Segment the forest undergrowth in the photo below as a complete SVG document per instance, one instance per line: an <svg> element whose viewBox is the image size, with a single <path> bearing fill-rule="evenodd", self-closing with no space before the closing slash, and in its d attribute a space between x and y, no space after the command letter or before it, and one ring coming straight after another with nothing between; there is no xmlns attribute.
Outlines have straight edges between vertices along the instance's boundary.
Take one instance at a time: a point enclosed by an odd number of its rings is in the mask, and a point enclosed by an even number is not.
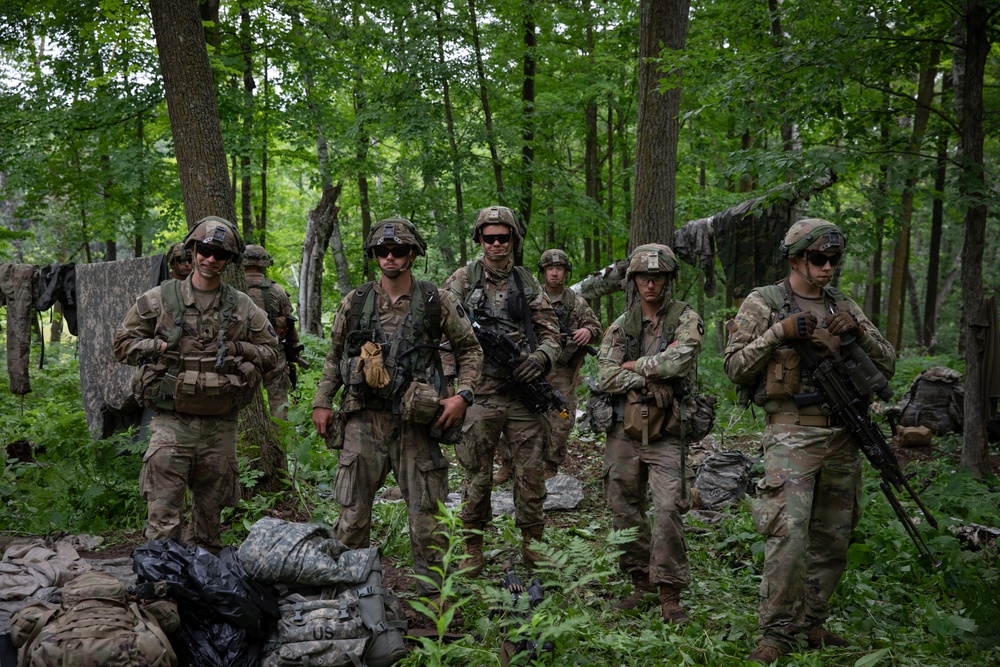
<svg viewBox="0 0 1000 667"><path fill-rule="evenodd" d="M549 513L543 549L550 563L533 574L542 580L546 598L529 613L523 595L520 607L510 610L510 597L500 586L502 564L516 551L520 537L510 516L497 517L486 530L487 567L481 579L471 580L457 574L461 566L460 528L454 511L443 512L450 538L442 593L452 609L460 608L465 639L451 642L429 638L418 639L403 665L497 665L504 637L552 644L552 652L541 652L537 665L740 665L757 640L757 593L765 543L754 531L748 498L726 509L717 523L701 523L690 514L685 522L693 582L682 598L692 620L679 627L662 623L656 599L650 595L635 611L617 611L610 605L631 591L631 582L617 569L617 552L630 535L612 530L601 492L602 437L575 431L566 470L584 484L584 499L575 510ZM942 439L923 457L907 459L910 482L942 525L938 532L921 523L920 530L941 565L933 568L922 562L879 490L877 476L866 463L862 518L852 536L849 566L832 599L831 630L852 640L852 647L793 653L779 665L903 666L1000 665L1000 559L995 545L973 550L953 535L948 526L972 523L1000 527L1000 484L996 478L976 479L956 468L960 436ZM80 398L79 367L70 348L51 347L44 369L32 368L32 393L20 399L0 383L0 432L6 446L0 476L0 537L88 533L103 536L106 549L137 544L146 512L137 487L145 441L134 433L98 441L90 440ZM252 495L226 515L225 541L238 545L255 521L267 515L332 525L338 507L330 500L337 454L325 449L311 427L308 394L322 365L323 341L307 339L313 369L299 379L305 391L280 431L290 462L286 492ZM756 455L760 418L733 406L733 389L721 381L717 361L702 358L702 388L720 396L715 434L719 447ZM401 503L377 504L372 535L389 567L389 581L403 597L412 597L406 511ZM903 357L893 386L899 396L920 369L949 360ZM251 452L241 454L242 482L252 487ZM443 632L449 619L430 603L425 610ZM459 490L461 470L451 467L451 491ZM516 565L514 570L524 579L533 575ZM903 499L913 517L920 513Z"/></svg>

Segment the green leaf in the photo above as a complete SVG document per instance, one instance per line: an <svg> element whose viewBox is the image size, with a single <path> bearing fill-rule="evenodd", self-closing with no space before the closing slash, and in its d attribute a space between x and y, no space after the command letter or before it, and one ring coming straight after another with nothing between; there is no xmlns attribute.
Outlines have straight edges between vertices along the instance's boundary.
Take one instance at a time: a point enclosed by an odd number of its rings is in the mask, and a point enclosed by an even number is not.
<svg viewBox="0 0 1000 667"><path fill-rule="evenodd" d="M871 667L875 665L889 652L889 648L883 648L860 658L854 663L854 667Z"/></svg>

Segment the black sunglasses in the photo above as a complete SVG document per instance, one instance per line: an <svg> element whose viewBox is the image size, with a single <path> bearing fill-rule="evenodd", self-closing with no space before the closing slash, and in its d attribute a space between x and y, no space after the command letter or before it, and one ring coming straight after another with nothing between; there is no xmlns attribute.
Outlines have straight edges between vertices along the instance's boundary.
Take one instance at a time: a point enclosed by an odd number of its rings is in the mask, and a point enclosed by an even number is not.
<svg viewBox="0 0 1000 667"><path fill-rule="evenodd" d="M383 246L375 246L374 251L375 255L381 258L386 258L391 255L397 259L408 256L412 251L412 246L408 245L387 246Z"/></svg>
<svg viewBox="0 0 1000 667"><path fill-rule="evenodd" d="M234 253L224 249L211 245L203 243L197 243L196 248L196 252L200 255L207 258L212 257L219 261L228 261L234 257Z"/></svg>
<svg viewBox="0 0 1000 667"><path fill-rule="evenodd" d="M491 245L497 242L501 244L508 244L511 238L510 232L505 234L482 234L481 239L486 245Z"/></svg>
<svg viewBox="0 0 1000 667"><path fill-rule="evenodd" d="M842 258L842 254L835 254L831 256L826 255L820 252L811 252L806 255L809 263L819 268L824 267L828 261L832 267L836 267Z"/></svg>
<svg viewBox="0 0 1000 667"><path fill-rule="evenodd" d="M185 253L183 256L175 257L173 261L179 263L192 263L192 257L190 253Z"/></svg>

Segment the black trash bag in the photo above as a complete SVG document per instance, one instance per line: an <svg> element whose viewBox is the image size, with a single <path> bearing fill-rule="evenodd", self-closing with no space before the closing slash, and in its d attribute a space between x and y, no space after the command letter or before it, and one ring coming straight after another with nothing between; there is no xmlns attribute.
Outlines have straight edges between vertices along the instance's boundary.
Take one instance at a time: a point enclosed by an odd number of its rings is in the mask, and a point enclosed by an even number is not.
<svg viewBox="0 0 1000 667"><path fill-rule="evenodd" d="M180 628L170 639L182 662L195 667L214 667L221 665L240 667L255 667L259 662L262 651L262 640L278 615L277 601L269 592L252 581L239 563L235 551L229 547L222 550L218 557L199 547L191 547L175 540L150 542L133 551L133 568L137 575L137 596L145 598L167 597L177 601L181 623Z"/></svg>

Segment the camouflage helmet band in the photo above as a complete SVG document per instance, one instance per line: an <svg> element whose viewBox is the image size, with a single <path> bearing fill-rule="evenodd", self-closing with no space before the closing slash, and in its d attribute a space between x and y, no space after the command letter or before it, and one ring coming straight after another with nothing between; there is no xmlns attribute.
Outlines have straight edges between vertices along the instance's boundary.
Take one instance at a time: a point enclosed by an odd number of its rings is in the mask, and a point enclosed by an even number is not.
<svg viewBox="0 0 1000 667"><path fill-rule="evenodd" d="M538 269L539 273L543 272L546 267L560 265L566 267L566 272L572 272L572 264L569 259L567 254L561 249L547 249L541 255L538 264Z"/></svg>
<svg viewBox="0 0 1000 667"><path fill-rule="evenodd" d="M404 218L391 218L378 221L372 228L364 247L365 252L371 259L375 247L383 244L408 245L414 248L418 256L426 254L427 244L412 222Z"/></svg>

